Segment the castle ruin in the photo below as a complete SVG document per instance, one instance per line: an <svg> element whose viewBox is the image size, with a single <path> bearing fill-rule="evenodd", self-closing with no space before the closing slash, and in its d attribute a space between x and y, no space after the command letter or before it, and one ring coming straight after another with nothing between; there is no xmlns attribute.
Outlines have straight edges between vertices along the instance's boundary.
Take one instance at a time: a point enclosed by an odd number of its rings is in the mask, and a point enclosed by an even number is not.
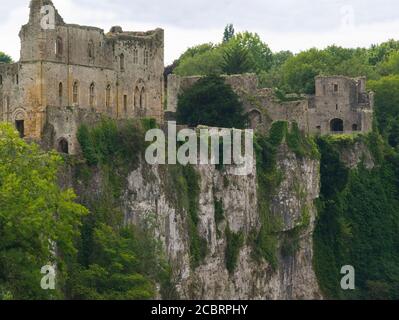
<svg viewBox="0 0 399 320"><path fill-rule="evenodd" d="M372 126L374 99L373 92L366 92L366 81L364 77L354 79L342 76L320 76L315 78L315 95L289 96L287 100L281 100L276 97L274 90L265 88L259 89L257 76L252 74L224 76L226 83L230 85L240 98L249 117L251 129L268 129L273 121L285 121L298 123L300 129L310 134L363 133L371 132ZM193 85L201 78L200 76L184 77L169 74L167 97L168 104L166 113L170 119L176 111L178 103L178 96L185 90Z"/></svg>
<svg viewBox="0 0 399 320"><path fill-rule="evenodd" d="M20 61L12 64L0 64L0 120L13 123L21 136L40 142L47 141L47 147L66 153L77 153L79 149L76 134L79 126L83 123L92 124L105 115L114 119L153 118L162 123L165 118L172 119L177 107L179 94L201 78L169 75L167 89L167 110L164 114L164 31L160 29L144 32L124 32L120 26L112 27L108 34L99 28L67 24L55 8L51 0L31 0L29 22L20 29L21 48ZM291 122L295 121L303 131L312 134L367 132L372 131L373 94L366 91L366 78L353 79L341 76L315 78L316 95L308 95L282 101L277 99L273 89L259 89L257 75L245 74L225 77L226 81L239 95L249 116L252 129L268 129L273 121L282 120ZM47 11L43 11L43 6L51 6L54 11L55 23L54 28L42 28L43 18Z"/></svg>
<svg viewBox="0 0 399 320"><path fill-rule="evenodd" d="M74 153L77 147L76 132L80 123L95 121L102 114L118 119L141 117L150 117L162 121L163 114L164 70L164 31L160 29L146 32L124 32L121 27L114 27L106 34L100 28L66 24L50 0L31 0L29 21L20 31L21 48L20 62L12 64L0 64L0 120L14 123L21 136L40 141L47 130L51 128L52 142L50 146L65 152ZM47 5L54 7L55 17L55 27L51 29L44 29L41 24L45 13L40 10Z"/></svg>

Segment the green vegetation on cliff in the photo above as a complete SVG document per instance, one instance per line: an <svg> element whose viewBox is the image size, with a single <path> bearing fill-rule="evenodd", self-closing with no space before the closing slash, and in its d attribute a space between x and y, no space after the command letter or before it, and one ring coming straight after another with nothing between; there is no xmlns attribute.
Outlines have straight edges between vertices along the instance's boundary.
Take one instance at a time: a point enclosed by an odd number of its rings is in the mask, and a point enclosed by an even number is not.
<svg viewBox="0 0 399 320"><path fill-rule="evenodd" d="M232 274L236 268L240 250L241 248L244 244L244 237L242 232L236 233L232 232L228 224L225 231L226 241L226 248L225 255L226 267L230 274Z"/></svg>
<svg viewBox="0 0 399 320"><path fill-rule="evenodd" d="M57 173L62 163L61 157L53 152L42 152L37 144L27 144L9 124L0 124L0 263L0 299L54 299L63 297L62 287L69 276L67 265L68 261L75 259L77 253L74 240L79 236L79 228L81 224L81 217L87 214L87 210L75 202L76 195L71 189L63 190L57 185ZM57 266L57 285L56 290L43 290L40 285L42 276L41 268L47 265Z"/></svg>
<svg viewBox="0 0 399 320"><path fill-rule="evenodd" d="M398 253L399 241L399 154L395 152L384 144L377 134L373 133L366 137L339 139L332 137L325 137L318 140L319 148L321 152L321 196L318 204L319 210L319 216L314 236L315 258L315 267L321 289L327 298L342 299L399 299L399 257ZM357 169L349 169L340 161L340 152L345 152L345 148L351 147L356 141L365 144L372 153L375 160L375 167L367 170L365 161L361 162ZM340 280L344 276L340 274L341 266L350 265L354 267L356 272L356 291L343 291L340 287Z"/></svg>
<svg viewBox="0 0 399 320"><path fill-rule="evenodd" d="M304 157L315 158L319 158L317 147L312 138L307 137L301 132L300 132L296 123L292 123L290 130L288 122L279 121L273 123L268 136L258 135L255 141L255 146L257 165L257 189L258 197L257 195L261 223L261 227L258 233L252 238L255 255L258 258L263 258L270 263L273 268L277 268L278 258L278 243L281 226L281 222L274 216L270 213L270 204L271 198L282 181L282 177L276 165L278 147L283 143L286 143L289 149L293 152L300 158Z"/></svg>
<svg viewBox="0 0 399 320"><path fill-rule="evenodd" d="M78 259L70 265L72 271L67 283L67 296L74 299L147 299L154 298L156 293L156 284L161 284L161 293L164 298L175 298L175 293L170 283L170 270L159 241L155 239L154 226L154 217L150 215L144 224L137 226L125 223L125 217L122 211L122 191L126 190L128 172L138 169L145 147L144 133L147 128L155 126L152 121L126 121L118 122L108 119L104 119L94 127L80 126L78 134L78 138L81 145L85 162L75 164L77 189L80 189L80 201L90 209L90 215L83 220L82 235L78 241ZM96 190L92 190L92 186L96 186Z"/></svg>
<svg viewBox="0 0 399 320"><path fill-rule="evenodd" d="M200 177L192 165L183 166L178 164L176 165L164 166L165 173L164 180L164 189L168 197L168 199L180 214L184 212L188 213L187 220L187 228L189 237L190 255L190 261L192 269L196 269L204 259L207 253L207 240L203 238L199 235L198 228L199 219L198 215L200 188Z"/></svg>

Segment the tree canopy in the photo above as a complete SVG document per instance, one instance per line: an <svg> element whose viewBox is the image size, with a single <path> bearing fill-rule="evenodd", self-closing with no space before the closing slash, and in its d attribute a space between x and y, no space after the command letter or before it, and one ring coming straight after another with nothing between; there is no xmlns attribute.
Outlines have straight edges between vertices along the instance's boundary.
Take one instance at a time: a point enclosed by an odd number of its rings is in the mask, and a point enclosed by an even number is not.
<svg viewBox="0 0 399 320"><path fill-rule="evenodd" d="M12 63L12 58L8 55L3 52L0 51L0 63Z"/></svg>
<svg viewBox="0 0 399 320"><path fill-rule="evenodd" d="M203 78L194 84L191 88L187 89L180 95L177 110L177 121L181 124L186 124L190 126L204 125L231 128L243 128L247 125L243 107L236 93L232 90L231 86L225 83L224 79L219 76L212 75Z"/></svg>
<svg viewBox="0 0 399 320"><path fill-rule="evenodd" d="M228 24L225 28L223 36L223 43L225 43L229 41L234 37L235 31L233 24Z"/></svg>
<svg viewBox="0 0 399 320"><path fill-rule="evenodd" d="M57 174L59 167L62 162L60 156L55 153L46 153L40 150L36 144L27 144L9 124L0 124L0 232L1 236L0 249L0 300L5 297L17 299L42 299L55 298L61 295L60 286L55 292L42 290L40 286L40 281L43 276L40 272L42 267L49 264L53 265L57 264L57 280L61 283L65 280L66 274L65 262L76 254L74 240L79 234L79 228L82 216L87 214L87 209L74 202L76 196L72 190L62 190L57 183Z"/></svg>

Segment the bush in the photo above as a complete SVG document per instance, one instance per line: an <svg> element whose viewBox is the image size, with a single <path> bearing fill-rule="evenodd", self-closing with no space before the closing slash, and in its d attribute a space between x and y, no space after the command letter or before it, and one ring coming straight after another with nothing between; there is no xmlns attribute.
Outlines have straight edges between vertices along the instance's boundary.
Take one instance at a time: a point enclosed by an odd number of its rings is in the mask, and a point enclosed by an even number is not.
<svg viewBox="0 0 399 320"><path fill-rule="evenodd" d="M226 267L230 274L233 273L237 265L237 260L239 256L240 249L241 249L244 243L244 237L242 232L237 233L233 233L230 229L228 225L225 230L226 238L226 248L225 257Z"/></svg>
<svg viewBox="0 0 399 320"><path fill-rule="evenodd" d="M217 225L224 220L224 214L223 201L215 198L214 201L215 219L215 221Z"/></svg>
<svg viewBox="0 0 399 320"><path fill-rule="evenodd" d="M104 165L106 164L113 167L126 165L130 169L135 168L138 164L139 158L144 150L146 145L144 137L144 129L152 128L156 125L152 119L144 119L140 122L132 120L118 121L106 118L103 118L101 122L93 127L89 128L86 124L79 127L77 137L82 149L83 155L89 165L93 166L99 164Z"/></svg>

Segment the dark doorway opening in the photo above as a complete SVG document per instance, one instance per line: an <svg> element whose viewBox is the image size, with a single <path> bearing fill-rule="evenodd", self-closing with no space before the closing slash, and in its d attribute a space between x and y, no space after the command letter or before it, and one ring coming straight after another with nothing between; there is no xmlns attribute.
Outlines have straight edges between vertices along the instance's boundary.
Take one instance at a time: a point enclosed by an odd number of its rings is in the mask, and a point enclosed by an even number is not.
<svg viewBox="0 0 399 320"><path fill-rule="evenodd" d="M61 139L60 140L58 144L58 150L60 153L69 154L69 145L67 140L63 138Z"/></svg>
<svg viewBox="0 0 399 320"><path fill-rule="evenodd" d="M333 132L343 132L344 130L343 120L341 119L332 119L330 125L332 133Z"/></svg>
<svg viewBox="0 0 399 320"><path fill-rule="evenodd" d="M19 133L20 137L23 138L25 136L24 131L24 120L16 120L15 123L16 128Z"/></svg>
<svg viewBox="0 0 399 320"><path fill-rule="evenodd" d="M357 124L353 124L352 127L352 131L359 131L358 126Z"/></svg>

